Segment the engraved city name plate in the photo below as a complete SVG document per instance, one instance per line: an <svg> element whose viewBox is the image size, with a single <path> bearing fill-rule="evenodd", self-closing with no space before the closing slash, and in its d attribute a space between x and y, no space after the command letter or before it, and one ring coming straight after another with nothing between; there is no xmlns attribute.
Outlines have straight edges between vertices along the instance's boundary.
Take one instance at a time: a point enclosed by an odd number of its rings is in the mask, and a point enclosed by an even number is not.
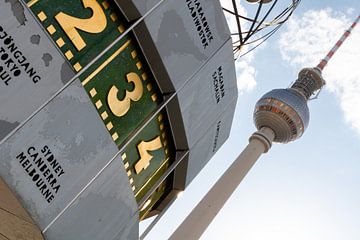
<svg viewBox="0 0 360 240"><path fill-rule="evenodd" d="M78 240L101 239L138 239L138 207L133 196L125 170L123 166L121 157L119 155L79 197L62 216L61 216L44 232L44 236L49 239L54 240L74 239ZM119 238L120 233L127 238Z"/></svg>
<svg viewBox="0 0 360 240"><path fill-rule="evenodd" d="M206 134L202 136L196 144L190 149L188 158L186 175L185 186L187 186L193 180L206 164L213 156L221 146L222 146L229 136L232 124L232 122L236 105L236 98L225 110L213 123L207 130Z"/></svg>
<svg viewBox="0 0 360 240"><path fill-rule="evenodd" d="M73 71L35 20L27 8L17 1L0 1L0 141L17 126L27 118L44 103L70 79L74 75Z"/></svg>
<svg viewBox="0 0 360 240"><path fill-rule="evenodd" d="M99 116L79 80L78 79L51 101L5 142L0 147L0 175L17 196L34 220L42 230L58 215L105 165L116 153L118 149Z"/></svg>
<svg viewBox="0 0 360 240"><path fill-rule="evenodd" d="M208 129L215 119L217 119L232 102L237 98L237 86L231 40L229 40L201 69L180 91L178 94L181 116L183 120L188 143L190 148L208 131Z"/></svg>
<svg viewBox="0 0 360 240"><path fill-rule="evenodd" d="M152 48L155 48L160 57L158 61L162 62L173 85L176 90L180 88L199 70L224 43L230 39L230 33L221 7L219 1L215 0L208 1L202 0L188 0L184 1L172 0L167 0L152 12L144 20L147 30L152 38L152 44L145 38L141 38L143 32L140 25L135 32L146 56L152 53ZM150 66L154 69L157 69L151 65L160 64L155 61L149 61ZM154 72L156 78L158 73ZM158 81L161 81L161 77Z"/></svg>
<svg viewBox="0 0 360 240"><path fill-rule="evenodd" d="M152 9L157 6L160 2L163 2L163 0L145 0L147 1L141 0L114 0L123 11L124 14L129 21L131 21L135 20L140 17L145 15L146 14Z"/></svg>

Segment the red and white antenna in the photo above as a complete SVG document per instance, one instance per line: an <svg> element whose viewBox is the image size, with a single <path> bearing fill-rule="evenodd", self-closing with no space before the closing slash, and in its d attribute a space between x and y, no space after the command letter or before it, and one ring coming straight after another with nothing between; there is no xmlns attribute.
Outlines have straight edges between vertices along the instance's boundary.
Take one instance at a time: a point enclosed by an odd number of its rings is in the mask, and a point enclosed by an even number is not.
<svg viewBox="0 0 360 240"><path fill-rule="evenodd" d="M313 68L304 68L299 72L299 76L295 83L290 87L296 90L304 96L308 100L318 99L317 98L322 88L325 84L325 81L322 76L322 71L333 56L350 34L360 20L360 14L349 28L344 33L342 36L328 53L325 58L321 60L317 66Z"/></svg>
<svg viewBox="0 0 360 240"><path fill-rule="evenodd" d="M350 28L346 30L342 36L337 42L334 46L329 52L324 59L323 58L317 66L318 69L323 70L325 66L326 66L328 62L332 57L338 49L340 47L350 34L351 32L355 27L359 21L360 19L360 14L357 18L350 27Z"/></svg>

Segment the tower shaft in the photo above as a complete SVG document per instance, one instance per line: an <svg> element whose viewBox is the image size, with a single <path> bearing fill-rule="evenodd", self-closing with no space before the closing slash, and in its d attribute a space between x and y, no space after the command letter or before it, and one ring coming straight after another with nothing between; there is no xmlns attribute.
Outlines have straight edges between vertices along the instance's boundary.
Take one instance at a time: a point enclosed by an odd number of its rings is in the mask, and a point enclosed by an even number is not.
<svg viewBox="0 0 360 240"><path fill-rule="evenodd" d="M249 144L247 146L233 163L198 204L177 229L170 238L172 240L194 239L199 239L208 226L212 221L228 199L238 186L248 172L255 163L262 153L266 153L270 149L272 141L275 136L273 131L269 128L264 127L252 135L249 140Z"/></svg>
<svg viewBox="0 0 360 240"><path fill-rule="evenodd" d="M347 38L360 20L360 14L357 18L349 28L349 29L346 30L342 36L336 43L326 56L325 58L321 60L319 64L316 66L321 70L323 70L325 66L326 66L328 62L332 57L338 49L343 43Z"/></svg>

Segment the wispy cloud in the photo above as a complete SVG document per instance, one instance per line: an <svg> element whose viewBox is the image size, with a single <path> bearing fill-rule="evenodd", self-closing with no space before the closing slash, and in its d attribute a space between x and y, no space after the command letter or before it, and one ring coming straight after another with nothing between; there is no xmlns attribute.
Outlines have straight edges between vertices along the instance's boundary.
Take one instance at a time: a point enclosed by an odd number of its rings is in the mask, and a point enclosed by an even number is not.
<svg viewBox="0 0 360 240"><path fill-rule="evenodd" d="M238 59L235 64L237 79L237 84L240 94L251 91L256 85L256 70L253 62L256 51L253 51ZM226 19L228 23L231 32L236 32L238 31L237 27L236 20L232 15L225 13ZM247 16L247 10L238 3L241 1L237 1L237 5L238 9L240 15ZM227 0L220 0L222 6L228 9L232 9L232 5L231 1ZM243 54L249 49L246 45L242 50ZM244 26L243 27L247 28L248 23L243 21ZM232 40L238 40L236 37Z"/></svg>
<svg viewBox="0 0 360 240"><path fill-rule="evenodd" d="M236 61L235 66L237 78L237 83L240 94L244 92L248 92L254 89L257 84L256 79L257 72L254 66L253 60L257 50L253 51L255 52L251 52L240 58Z"/></svg>
<svg viewBox="0 0 360 240"><path fill-rule="evenodd" d="M300 16L293 16L289 21L283 34L281 35L279 45L283 59L289 62L290 64L298 69L307 66L313 66L317 64L321 58L323 58L343 33L351 24L354 19L350 19L347 15L351 14L354 10L350 9L345 13L339 12L329 9L316 11L312 10L306 12ZM360 96L360 26L357 26L347 40L334 56L323 72L324 79L328 82L325 89L335 94L343 111L345 120L360 134L360 107L359 109Z"/></svg>

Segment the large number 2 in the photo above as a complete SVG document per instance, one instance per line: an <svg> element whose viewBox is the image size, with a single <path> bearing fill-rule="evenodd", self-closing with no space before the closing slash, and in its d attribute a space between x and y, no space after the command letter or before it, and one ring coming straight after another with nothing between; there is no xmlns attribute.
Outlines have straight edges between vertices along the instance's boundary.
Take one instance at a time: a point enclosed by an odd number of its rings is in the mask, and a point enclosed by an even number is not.
<svg viewBox="0 0 360 240"><path fill-rule="evenodd" d="M106 28L107 22L106 16L101 7L99 3L95 0L82 0L83 4L85 8L90 8L93 12L92 17L87 19L81 19L68 15L65 13L61 12L56 15L55 18L79 52L87 45L83 39L80 35L77 29L90 33L100 33Z"/></svg>
<svg viewBox="0 0 360 240"><path fill-rule="evenodd" d="M147 151L154 151L160 149L162 146L162 144L159 136L154 139L148 142L142 141L137 145L137 149L138 149L140 155L140 159L138 161L135 165L135 170L138 175L142 170L147 168L150 164L150 160L154 157Z"/></svg>
<svg viewBox="0 0 360 240"><path fill-rule="evenodd" d="M124 99L123 100L119 100L117 96L118 92L118 88L114 85L110 88L107 99L109 108L114 115L119 117L123 116L129 111L130 107L131 101L139 101L142 96L143 92L143 86L140 78L136 73L132 72L126 75L126 78L128 82L132 82L134 83L134 87L133 91L128 91L126 90Z"/></svg>

